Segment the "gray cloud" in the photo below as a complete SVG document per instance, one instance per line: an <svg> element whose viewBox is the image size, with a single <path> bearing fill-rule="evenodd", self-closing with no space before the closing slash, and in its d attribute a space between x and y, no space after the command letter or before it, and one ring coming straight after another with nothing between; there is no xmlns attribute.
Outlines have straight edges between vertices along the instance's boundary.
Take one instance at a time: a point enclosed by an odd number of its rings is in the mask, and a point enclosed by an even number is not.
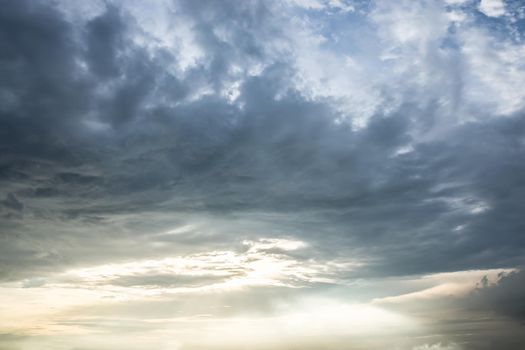
<svg viewBox="0 0 525 350"><path fill-rule="evenodd" d="M364 250L376 256L377 266L366 273L409 274L433 271L515 265L521 261L523 243L516 233L522 229L520 195L524 170L516 161L523 152L521 111L509 119L497 119L452 127L444 137L420 143L414 137L414 130L434 128L439 119L434 101L424 105L408 102L391 112L377 112L364 130L352 130L349 126L333 124L336 112L328 101L308 99L290 83L297 72L289 58L276 59L275 53L265 41L286 36L277 26L281 18L268 19L274 9L264 4L236 6L229 3L181 3L180 11L192 21L198 46L207 53L204 61L179 77L163 68L183 52L149 51L132 42L140 30L127 12L113 5L80 28L65 20L57 10L39 3L18 2L5 7L3 22L6 77L2 89L18 100L30 101L2 115L3 130L10 130L3 139L5 154L3 182L26 203L34 218L53 216L62 220L65 228L79 220L101 220L105 217L154 210L167 213L200 213L205 216L246 213L257 222L261 213L290 213L277 225L315 241L329 254L335 243L342 255ZM233 105L218 93L233 79L240 80L238 100ZM259 75L232 76L234 64L246 68L258 64L266 66ZM194 100L187 98L208 85L216 92ZM413 151L395 156L395 150L413 142ZM26 76L23 84L14 77ZM480 206L478 215L470 213ZM25 40L17 37L28 32Z"/></svg>
<svg viewBox="0 0 525 350"><path fill-rule="evenodd" d="M5 200L1 201L1 203L4 209L8 211L12 211L16 213L20 213L23 211L24 207L23 203L12 193L8 193Z"/></svg>
<svg viewBox="0 0 525 350"><path fill-rule="evenodd" d="M525 287L524 270L519 270L509 274L501 276L497 283L492 285L484 280L481 281L480 286L473 294L471 302L474 308L496 312L498 314L513 318L523 323L525 319L525 300L523 296Z"/></svg>

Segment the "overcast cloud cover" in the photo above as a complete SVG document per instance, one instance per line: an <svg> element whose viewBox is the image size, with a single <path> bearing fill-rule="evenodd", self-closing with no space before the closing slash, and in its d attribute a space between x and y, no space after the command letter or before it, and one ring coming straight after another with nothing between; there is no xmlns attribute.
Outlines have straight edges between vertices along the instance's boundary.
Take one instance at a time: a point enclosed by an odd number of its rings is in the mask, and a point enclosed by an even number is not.
<svg viewBox="0 0 525 350"><path fill-rule="evenodd" d="M520 0L250 0L142 1L2 0L0 10L0 350L204 349L451 350L525 349L525 89L525 4Z"/></svg>

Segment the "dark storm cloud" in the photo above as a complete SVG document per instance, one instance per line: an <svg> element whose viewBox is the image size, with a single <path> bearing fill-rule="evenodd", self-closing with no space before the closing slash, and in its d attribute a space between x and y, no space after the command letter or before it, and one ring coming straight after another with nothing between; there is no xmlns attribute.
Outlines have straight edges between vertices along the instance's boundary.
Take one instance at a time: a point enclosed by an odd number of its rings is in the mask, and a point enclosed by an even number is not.
<svg viewBox="0 0 525 350"><path fill-rule="evenodd" d="M16 212L22 212L24 207L23 203L18 200L16 196L12 193L8 193L6 199L1 202L4 208L12 210Z"/></svg>
<svg viewBox="0 0 525 350"><path fill-rule="evenodd" d="M4 162L12 161L4 165L9 172L11 163L22 163L24 159L13 159L13 155L29 157L33 156L40 159L65 161L73 159L73 155L63 148L64 136L71 132L86 106L85 93L88 84L76 73L75 58L79 48L74 42L71 27L53 10L38 2L9 1L3 4L0 23L2 32L1 45L2 93L9 103L3 103L1 112L2 128L2 150Z"/></svg>
<svg viewBox="0 0 525 350"><path fill-rule="evenodd" d="M482 280L479 287L475 290L469 304L476 309L486 310L494 312L497 314L509 317L517 320L521 323L525 323L525 273L522 269L502 276L496 284L490 285L486 280Z"/></svg>
<svg viewBox="0 0 525 350"><path fill-rule="evenodd" d="M495 347L507 350L519 349L525 341L525 335L523 331L523 325L525 313L524 295L525 287L524 274L523 270L516 270L509 273L501 273L496 281L491 282L487 276L481 279L474 290L465 295L459 296L449 295L438 298L421 299L409 306L412 311L421 315L433 314L433 310L442 310L433 316L437 333L446 334L455 342L462 345L464 349L491 349Z"/></svg>
<svg viewBox="0 0 525 350"><path fill-rule="evenodd" d="M97 17L91 21L86 25L87 37L87 49L86 58L90 68L96 76L103 79L114 77L119 74L119 64L117 56L123 47L123 41L124 25L117 8L109 7L103 15Z"/></svg>
<svg viewBox="0 0 525 350"><path fill-rule="evenodd" d="M167 68L183 53L141 47L132 39L142 32L127 12L112 4L84 24L73 24L51 5L33 1L7 1L0 12L1 102L1 178L5 208L17 213L23 202L24 216L6 216L2 248L2 275L11 279L72 265L159 253L151 244L166 238L146 235L154 227L155 233L170 228L170 219L184 221L193 214L203 221L221 218L243 221L252 231L248 232L225 225L213 233L192 233L174 240L190 244L238 244L239 239L263 234L292 235L313 243L321 257L361 256L370 262L357 275L393 274L398 275L476 268L515 266L522 262L524 243L522 218L525 169L522 163L524 126L521 113L506 119L483 119L485 112L479 109L480 121L459 125L439 137L420 142L413 135L431 130L439 121L436 98L427 103L409 99L393 111L378 111L365 128L358 130L333 121L342 114L333 109L330 100L306 98L292 83L296 72L291 52L268 45L278 39L287 44L290 34L281 30L281 20L265 2L181 2L179 10L195 24L191 28L205 58L182 75L171 74ZM239 99L233 104L220 93L235 80L239 80ZM396 150L413 143L413 151L396 155ZM247 69L262 64L261 73L253 76ZM136 242L143 242L149 249L137 249ZM198 95L208 88L213 93ZM18 234L21 239L7 239Z"/></svg>
<svg viewBox="0 0 525 350"><path fill-rule="evenodd" d="M479 322L479 328L485 330L475 337L467 334L469 328L473 329L472 320L467 319L454 328L455 332L461 326L468 330L463 335L463 341L468 338L467 349L491 349L495 347L512 350L522 347L525 340L523 333L523 325L525 321L525 279L523 270L518 270L507 274L502 274L497 282L493 284L489 283L486 278L481 280L478 287L465 299L460 300L456 306L464 310L464 315L470 315ZM462 335L458 334L461 340Z"/></svg>

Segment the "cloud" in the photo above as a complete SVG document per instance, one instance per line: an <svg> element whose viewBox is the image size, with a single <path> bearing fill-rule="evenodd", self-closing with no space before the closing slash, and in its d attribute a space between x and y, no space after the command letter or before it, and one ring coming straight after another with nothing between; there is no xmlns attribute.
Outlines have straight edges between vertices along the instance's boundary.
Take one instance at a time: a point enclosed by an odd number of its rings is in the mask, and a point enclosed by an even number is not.
<svg viewBox="0 0 525 350"><path fill-rule="evenodd" d="M503 15L506 13L505 8L505 4L503 0L481 0L478 9L487 16L492 17L498 17Z"/></svg>
<svg viewBox="0 0 525 350"><path fill-rule="evenodd" d="M432 345L427 344L414 347L412 350L458 350L462 349L460 345L453 343L444 345L440 343L435 343L437 344L430 344Z"/></svg>
<svg viewBox="0 0 525 350"><path fill-rule="evenodd" d="M457 298L461 298L470 295L477 287L481 278L487 282L491 281L492 283L496 282L498 278L506 273L513 273L513 270L481 270L479 271L460 271L449 273L441 273L419 277L414 281L421 285L419 290L395 296L391 296L375 299L373 302L379 305L393 303L393 304L444 299Z"/></svg>
<svg viewBox="0 0 525 350"><path fill-rule="evenodd" d="M7 211L11 211L16 213L20 213L23 212L24 206L24 204L17 198L15 194L11 193L8 193L5 200L3 200L0 202L5 210Z"/></svg>
<svg viewBox="0 0 525 350"><path fill-rule="evenodd" d="M435 3L376 4L368 17L332 30L343 35L350 24L363 33L374 46L357 40L351 49L311 25L320 21L312 12L288 22L283 14L295 9L285 4L216 5L212 2L174 4L168 8L179 22L190 24L184 31L168 17L160 17L158 28L135 5L113 4L91 11L83 21L71 22L71 8L18 2L6 7L12 19L4 22L4 31L27 32L32 41L15 45L11 35L3 39L10 53L4 57L7 76L2 89L12 102L2 116L3 130L12 130L3 139L7 152L2 172L5 187L25 204L25 227L33 255L78 260L92 258L64 249L70 239L92 245L108 231L127 232L152 244L152 253L162 245L143 231L153 210L167 228L169 215L183 221L214 221L216 215L242 216L257 232L215 232L229 242L256 238L267 229L284 235L297 234L327 254L335 244L340 255L365 253L373 263L363 273L407 274L495 266L510 266L519 260L521 250L513 241L521 222L507 219L521 209L518 201L504 196L501 186L519 193L522 168L513 161L521 154L522 106L525 99L519 91L521 44L507 40L499 41L492 35L480 36L481 24L469 23L453 32L447 8ZM33 257L18 254L7 274L27 273L21 266L47 265L30 263ZM327 59L337 67L350 56L353 63L338 70L314 62ZM54 243L33 232L36 228L56 231ZM170 28L186 50L164 37ZM491 237L497 221L503 238L496 243ZM92 224L89 235L80 233L79 222ZM112 248L99 248L99 253L111 260ZM455 243L451 248L441 245L438 236ZM158 2L151 10L155 14L167 5ZM55 228L45 227L47 219L55 217ZM268 214L279 218L278 223L265 219ZM14 108L21 97L30 102ZM22 86L16 76L28 76ZM120 240L115 233L115 244L131 244ZM401 253L402 249L412 250L410 257ZM333 16L355 16L359 14L339 13ZM451 69L460 62L461 72ZM306 45L307 38L318 38Z"/></svg>
<svg viewBox="0 0 525 350"><path fill-rule="evenodd" d="M41 278L33 278L31 279L27 279L23 281L22 282L22 287L25 288L37 288L42 286L45 285L46 281L45 279Z"/></svg>
<svg viewBox="0 0 525 350"><path fill-rule="evenodd" d="M428 305L452 291L462 293L470 288L472 280L447 280L441 273L511 269L523 265L525 241L523 237L525 124L523 13L518 2L480 1L246 1L157 1L146 4L134 1L95 1L73 7L68 1L7 1L0 11L0 208L0 281L30 287L19 293L29 293L61 283L78 287L79 299L91 304L102 288L115 288L126 293L146 290L187 288L190 292L234 280L245 286L248 294L259 288L306 289L316 293L340 293L361 299L406 297L407 302L423 298ZM478 298L493 306L493 299L516 299L493 286L480 289ZM178 263L195 262L197 274L168 270L171 259ZM90 271L92 277L56 281L72 271ZM357 285L378 282L390 285L385 294ZM501 290L517 281L519 274L500 279ZM445 343L447 339L434 339L426 345ZM406 281L406 286L390 283L388 279ZM443 281L421 278L440 275ZM347 293L354 287L363 295ZM87 296L89 288L100 289Z"/></svg>
<svg viewBox="0 0 525 350"><path fill-rule="evenodd" d="M214 291L242 289L257 286L274 286L300 288L318 284L330 284L345 283L337 279L338 271L351 269L359 264L349 259L343 260L317 261L312 258L305 262L301 256L295 256L289 252L303 248L304 242L279 239L262 239L256 242L250 241L243 241L244 251L209 251L191 255L168 257L115 264L107 264L69 270L59 274L51 275L46 279L40 278L24 279L21 284L25 288L32 288L44 286L51 288L73 288L100 293L106 293L108 297L114 297L120 294L141 298L151 295L168 295L172 293L203 293Z"/></svg>
<svg viewBox="0 0 525 350"><path fill-rule="evenodd" d="M489 310L516 319L522 323L525 319L525 298L523 297L525 288L525 272L520 270L506 274L501 274L499 280L494 283L488 283L486 279L482 280L480 286L473 294L472 304L477 308Z"/></svg>

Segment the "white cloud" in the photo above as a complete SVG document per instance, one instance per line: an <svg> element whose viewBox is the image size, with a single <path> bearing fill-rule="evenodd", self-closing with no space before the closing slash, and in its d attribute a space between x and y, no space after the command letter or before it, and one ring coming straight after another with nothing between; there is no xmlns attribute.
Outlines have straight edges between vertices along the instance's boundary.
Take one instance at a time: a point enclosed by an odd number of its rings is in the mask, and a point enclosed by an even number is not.
<svg viewBox="0 0 525 350"><path fill-rule="evenodd" d="M505 9L505 4L503 0L481 0L478 9L487 16L492 17L499 17L505 15L506 10Z"/></svg>
<svg viewBox="0 0 525 350"><path fill-rule="evenodd" d="M192 255L140 260L124 263L105 264L91 267L73 269L45 280L41 279L29 279L22 282L24 287L35 287L56 288L71 288L83 290L90 290L120 299L133 299L175 293L200 293L215 291L237 290L241 288L253 286L275 286L295 288L318 282L336 283L337 272L341 270L347 271L358 265L347 260L317 261L311 258L306 261L295 259L285 253L308 247L304 241L266 238L255 241L244 241L243 245L248 248L245 252L225 251L210 251ZM182 226L181 230L192 229L188 226ZM131 279L132 283L120 283Z"/></svg>
<svg viewBox="0 0 525 350"><path fill-rule="evenodd" d="M243 242L243 244L250 247L249 252L255 252L267 250L272 249L281 249L285 251L291 251L300 249L306 247L307 245L305 242L296 240L278 239L273 239L267 238L269 239L261 239L257 241L250 241L248 240Z"/></svg>
<svg viewBox="0 0 525 350"><path fill-rule="evenodd" d="M412 348L412 350L459 350L463 349L459 344L453 343L445 344L439 343L435 343L437 344L426 344L417 346Z"/></svg>
<svg viewBox="0 0 525 350"><path fill-rule="evenodd" d="M346 12L351 12L355 11L355 8L350 1L346 0L285 0L289 3L294 6L312 10L322 10L331 9L340 10Z"/></svg>
<svg viewBox="0 0 525 350"><path fill-rule="evenodd" d="M461 50L465 62L463 94L464 102L463 111L469 115L468 119L494 117L511 115L525 107L525 89L523 89L523 82L525 78L525 68L522 63L522 58L525 54L525 45L495 38L491 33L479 28L470 28L461 34L462 45ZM479 111L484 111L481 117Z"/></svg>

